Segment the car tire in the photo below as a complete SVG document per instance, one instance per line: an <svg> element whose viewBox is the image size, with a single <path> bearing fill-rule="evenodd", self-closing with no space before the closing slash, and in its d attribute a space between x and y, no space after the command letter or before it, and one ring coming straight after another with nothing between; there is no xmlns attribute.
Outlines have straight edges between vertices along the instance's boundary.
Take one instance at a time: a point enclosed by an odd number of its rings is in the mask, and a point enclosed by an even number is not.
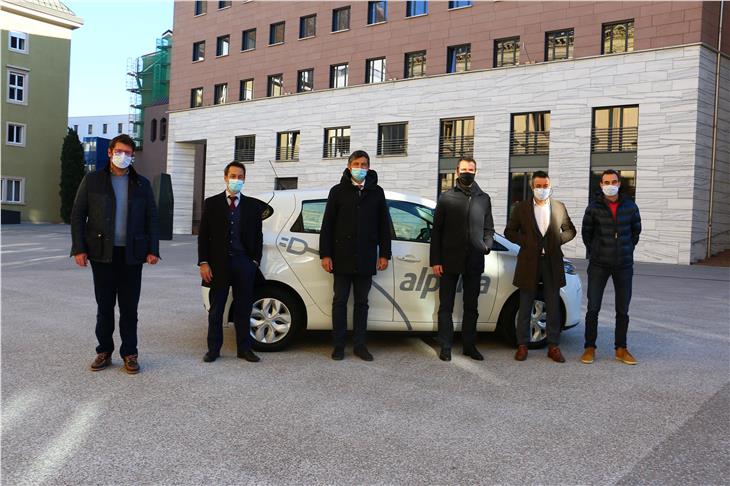
<svg viewBox="0 0 730 486"><path fill-rule="evenodd" d="M517 347L516 324L517 317L519 310L519 292L515 292L506 302L500 314L498 325L498 329L504 341L513 347ZM546 317L545 304L539 292L533 304L531 323L530 341L527 348L534 349L544 348L547 344ZM561 302L561 326L565 319L565 312Z"/></svg>
<svg viewBox="0 0 730 486"><path fill-rule="evenodd" d="M259 351L277 351L282 350L289 346L299 331L305 327L305 313L301 302L291 291L275 286L266 285L255 291L254 300L250 319L253 348Z"/></svg>

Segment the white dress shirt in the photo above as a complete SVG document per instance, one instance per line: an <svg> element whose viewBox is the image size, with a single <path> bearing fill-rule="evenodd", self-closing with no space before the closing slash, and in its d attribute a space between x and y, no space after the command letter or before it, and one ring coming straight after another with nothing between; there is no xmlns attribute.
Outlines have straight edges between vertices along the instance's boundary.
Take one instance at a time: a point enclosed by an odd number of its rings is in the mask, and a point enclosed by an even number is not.
<svg viewBox="0 0 730 486"><path fill-rule="evenodd" d="M549 226L550 222L551 209L550 206L550 201L549 197L544 204L540 205L533 199L534 213L537 224L540 231L543 236L545 235Z"/></svg>
<svg viewBox="0 0 730 486"><path fill-rule="evenodd" d="M240 202L241 193L239 192L235 194L226 189L226 201L230 206L230 196L235 196L236 198L234 204L237 208Z"/></svg>

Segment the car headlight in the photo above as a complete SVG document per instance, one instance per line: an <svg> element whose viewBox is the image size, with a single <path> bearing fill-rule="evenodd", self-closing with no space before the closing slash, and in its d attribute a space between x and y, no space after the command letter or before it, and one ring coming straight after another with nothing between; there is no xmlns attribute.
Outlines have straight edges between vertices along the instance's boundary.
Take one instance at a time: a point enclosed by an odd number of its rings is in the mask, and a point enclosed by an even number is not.
<svg viewBox="0 0 730 486"><path fill-rule="evenodd" d="M566 274L570 275L574 275L576 274L575 267L570 261L566 260L565 259L563 263L564 265L564 270Z"/></svg>

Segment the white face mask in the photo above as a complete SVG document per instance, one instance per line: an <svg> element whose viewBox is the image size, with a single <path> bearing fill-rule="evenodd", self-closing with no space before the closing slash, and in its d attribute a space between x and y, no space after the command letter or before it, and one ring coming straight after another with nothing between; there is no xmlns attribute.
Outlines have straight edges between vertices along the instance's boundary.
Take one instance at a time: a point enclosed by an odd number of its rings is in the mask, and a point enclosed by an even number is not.
<svg viewBox="0 0 730 486"><path fill-rule="evenodd" d="M535 188L537 189L533 189L533 193L536 199L540 200L538 201L543 201L549 198L551 194L551 188Z"/></svg>
<svg viewBox="0 0 730 486"><path fill-rule="evenodd" d="M111 160L114 165L120 169L125 169L129 167L132 163L132 156L125 153L113 153Z"/></svg>
<svg viewBox="0 0 730 486"><path fill-rule="evenodd" d="M619 191L619 186L609 185L605 185L601 187L604 194L605 195L609 197L612 197L617 195Z"/></svg>

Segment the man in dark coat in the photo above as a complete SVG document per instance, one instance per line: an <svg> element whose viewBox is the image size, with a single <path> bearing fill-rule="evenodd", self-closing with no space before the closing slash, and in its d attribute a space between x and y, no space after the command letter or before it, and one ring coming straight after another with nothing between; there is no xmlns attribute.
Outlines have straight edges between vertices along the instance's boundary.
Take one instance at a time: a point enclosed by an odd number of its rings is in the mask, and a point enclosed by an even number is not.
<svg viewBox="0 0 730 486"><path fill-rule="evenodd" d="M110 161L107 167L102 170L90 172L83 178L77 193L71 215L72 255L78 265L84 267L91 262L97 310L96 333L98 344L96 350L97 356L91 365L91 371L99 371L109 366L114 348L113 336L115 324L114 308L117 301L120 315L119 328L121 341L120 352L126 373L135 374L139 372L137 341L138 307L141 290L141 276L143 263L156 264L159 258L159 230L156 205L150 182L131 167L135 149L135 141L125 133L111 140L108 151Z"/></svg>
<svg viewBox="0 0 730 486"><path fill-rule="evenodd" d="M354 354L367 361L374 360L366 346L366 335L369 292L376 269L380 271L386 270L391 256L391 222L383 189L378 184L377 172L370 170L370 160L367 152L359 150L351 154L340 182L330 190L327 201L320 234L320 255L322 267L327 271L334 274L334 294L332 308L334 350L331 359L340 360L344 358L345 337L347 328L347 304L352 286L354 296L353 328L354 332Z"/></svg>
<svg viewBox="0 0 730 486"><path fill-rule="evenodd" d="M552 360L561 363L565 360L559 348L559 339L561 328L561 317L559 291L566 284L561 246L576 237L576 230L563 203L550 197L552 190L548 174L543 171L536 171L533 175L531 183L533 198L522 201L514 207L505 230L505 236L514 243L520 245L513 283L520 291L520 302L517 326L517 338L518 348L514 358L519 361L524 361L528 353L530 319L534 300L537 294L538 284L542 283L543 294L547 310L547 325L548 355Z"/></svg>
<svg viewBox="0 0 730 486"><path fill-rule="evenodd" d="M250 362L258 362L260 358L252 352L252 339L250 333L250 316L253 302L254 286L262 256L263 243L262 224L262 201L242 195L246 169L241 162L231 162L224 168L224 178L226 190L205 200L203 208L198 238L198 265L203 284L210 287L209 297L210 305L208 320L207 352L203 358L205 362L213 362L219 357L223 339L222 327L225 307L229 292L232 286L234 323L236 333L237 357Z"/></svg>
<svg viewBox="0 0 730 486"><path fill-rule="evenodd" d="M430 263L435 275L440 278L439 294L440 302L438 314L438 331L441 347L439 358L444 361L450 361L453 336L453 323L452 316L457 284L460 277L463 283L463 309L462 329L463 353L475 360L483 360L483 357L476 347L476 324L478 316L478 299L480 290L481 276L484 271L484 256L490 252L492 246L494 231L490 196L483 192L474 179L477 171L475 159L468 157L462 157L457 166L456 173L457 177L455 187L440 196L435 212L433 228L431 232Z"/></svg>
<svg viewBox="0 0 730 486"><path fill-rule="evenodd" d="M582 223L582 238L587 249L589 261L588 271L588 301L585 322L585 349L580 361L587 364L594 362L599 314L605 288L608 278L612 277L615 293L615 359L631 365L638 363L627 349L627 333L629 322L628 314L632 291L633 263L633 255L641 230L641 221L638 207L629 197L619 193L620 177L617 171L609 169L602 173L600 184L602 194L587 206Z"/></svg>

